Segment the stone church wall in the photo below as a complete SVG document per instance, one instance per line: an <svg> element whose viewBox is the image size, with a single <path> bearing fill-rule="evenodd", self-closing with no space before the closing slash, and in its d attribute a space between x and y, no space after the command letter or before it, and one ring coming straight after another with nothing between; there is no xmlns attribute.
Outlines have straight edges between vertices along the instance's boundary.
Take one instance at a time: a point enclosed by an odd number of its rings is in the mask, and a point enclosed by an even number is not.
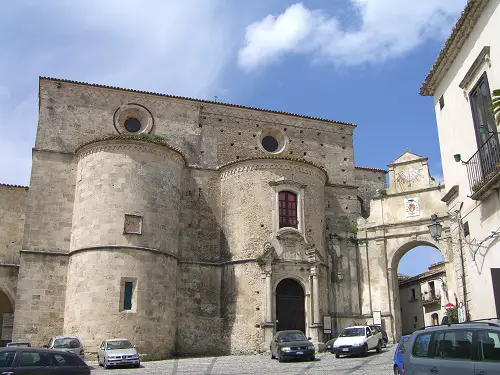
<svg viewBox="0 0 500 375"><path fill-rule="evenodd" d="M176 288L177 270L177 260L160 252L117 247L97 250L81 251L71 254L68 273L64 327L65 334L77 334L83 342L87 353L95 353L102 340L109 338L126 337L136 344L140 353L146 354L148 359L156 359L170 357L175 351L176 325L176 310L177 292ZM133 281L135 285L132 300L132 310L123 310L123 281Z"/></svg>
<svg viewBox="0 0 500 375"><path fill-rule="evenodd" d="M34 150L33 157L31 179L26 208L26 217L24 233L23 249L65 253L69 250L74 199L74 191L76 179L76 165L73 155Z"/></svg>
<svg viewBox="0 0 500 375"><path fill-rule="evenodd" d="M14 320L13 341L29 341L35 347L47 344L49 339L55 335L63 334L64 314L68 259L67 254L33 252L23 251L21 255L16 298L16 306ZM82 305L82 301L78 300L78 306Z"/></svg>
<svg viewBox="0 0 500 375"><path fill-rule="evenodd" d="M222 285L220 265L196 264L188 262L183 262L179 264L177 279L177 347L176 351L178 355L218 355L229 354L229 345L227 337L221 335L222 324L221 313L221 293Z"/></svg>
<svg viewBox="0 0 500 375"><path fill-rule="evenodd" d="M21 248L25 217L26 200L28 192L28 188L15 186L3 185L0 184L0 264L19 264L19 252Z"/></svg>
<svg viewBox="0 0 500 375"><path fill-rule="evenodd" d="M380 170L362 167L355 167L355 177L356 185L358 185L358 197L361 198L361 215L366 218L370 215L370 200L377 195L377 190L386 189L386 178L387 172Z"/></svg>

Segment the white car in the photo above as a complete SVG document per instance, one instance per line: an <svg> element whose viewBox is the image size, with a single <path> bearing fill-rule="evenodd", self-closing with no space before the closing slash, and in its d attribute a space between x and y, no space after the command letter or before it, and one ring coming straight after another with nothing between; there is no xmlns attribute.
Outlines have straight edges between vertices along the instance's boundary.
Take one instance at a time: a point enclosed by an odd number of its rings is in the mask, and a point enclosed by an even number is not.
<svg viewBox="0 0 500 375"><path fill-rule="evenodd" d="M136 346L126 339L112 339L110 340L106 340L102 342L98 350L98 365L106 368L118 366L127 366L140 367L140 357L136 349Z"/></svg>
<svg viewBox="0 0 500 375"><path fill-rule="evenodd" d="M342 355L355 354L359 354L366 355L369 350L375 349L379 353L381 352L383 343L382 334L381 332L376 332L369 327L370 326L358 326L348 327L343 330L328 350L338 358Z"/></svg>

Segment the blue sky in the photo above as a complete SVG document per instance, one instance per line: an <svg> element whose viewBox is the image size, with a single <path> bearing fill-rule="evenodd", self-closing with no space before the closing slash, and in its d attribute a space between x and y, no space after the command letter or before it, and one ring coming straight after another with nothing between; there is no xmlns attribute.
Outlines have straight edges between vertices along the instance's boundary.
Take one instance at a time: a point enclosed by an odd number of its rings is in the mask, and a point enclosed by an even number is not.
<svg viewBox="0 0 500 375"><path fill-rule="evenodd" d="M0 182L28 185L37 120L37 92L38 76L48 76L207 99L217 96L219 101L297 113L355 123L355 156L357 165L383 168L407 149L418 154L428 156L432 174L441 180L439 149L432 99L419 96L419 88L467 0L421 0L417 3L407 0L311 0L301 3L285 0L187 0L182 2L171 0L46 0L42 2L19 0L0 2L0 130Z"/></svg>

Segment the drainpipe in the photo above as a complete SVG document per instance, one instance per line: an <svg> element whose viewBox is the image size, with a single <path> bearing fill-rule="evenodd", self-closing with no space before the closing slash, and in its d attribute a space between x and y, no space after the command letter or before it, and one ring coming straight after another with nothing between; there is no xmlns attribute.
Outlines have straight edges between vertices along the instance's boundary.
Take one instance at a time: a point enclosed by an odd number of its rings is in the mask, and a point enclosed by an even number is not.
<svg viewBox="0 0 500 375"><path fill-rule="evenodd" d="M463 202L462 202L457 213L458 220L459 242L460 259L461 267L462 280L463 302L463 306L465 310L465 321L469 321L468 307L467 300L467 293L465 277L465 270L463 253L462 236L462 226L461 211L463 206Z"/></svg>

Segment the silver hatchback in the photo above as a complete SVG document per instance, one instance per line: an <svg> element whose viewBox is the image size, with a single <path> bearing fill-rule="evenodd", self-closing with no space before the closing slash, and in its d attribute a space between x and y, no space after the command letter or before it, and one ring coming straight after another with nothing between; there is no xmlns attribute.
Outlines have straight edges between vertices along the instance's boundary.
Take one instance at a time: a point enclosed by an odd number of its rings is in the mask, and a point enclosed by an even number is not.
<svg viewBox="0 0 500 375"><path fill-rule="evenodd" d="M128 339L110 339L102 342L98 350L98 364L106 368L117 366L127 366L140 367L140 358L135 346Z"/></svg>
<svg viewBox="0 0 500 375"><path fill-rule="evenodd" d="M48 344L43 347L50 349L60 350L76 354L84 361L84 349L82 344L78 337L72 336L56 336L51 338Z"/></svg>

